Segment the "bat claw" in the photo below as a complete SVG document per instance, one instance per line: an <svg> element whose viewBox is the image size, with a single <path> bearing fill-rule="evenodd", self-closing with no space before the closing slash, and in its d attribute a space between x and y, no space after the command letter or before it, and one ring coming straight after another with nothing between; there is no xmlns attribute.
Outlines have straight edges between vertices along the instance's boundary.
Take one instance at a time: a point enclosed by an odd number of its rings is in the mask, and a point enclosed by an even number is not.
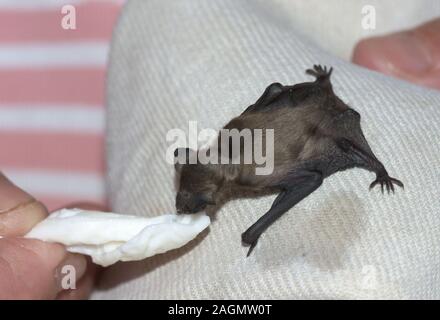
<svg viewBox="0 0 440 320"><path fill-rule="evenodd" d="M250 247L247 253L246 257L250 257L249 256L255 247L258 241L258 237L255 239L249 239L249 236L246 232L242 234L242 241L244 245L249 245Z"/></svg>
<svg viewBox="0 0 440 320"><path fill-rule="evenodd" d="M246 256L247 257L249 257L251 253L255 247L257 243L257 240L255 241L251 244Z"/></svg>
<svg viewBox="0 0 440 320"><path fill-rule="evenodd" d="M306 73L314 76L319 79L322 79L329 78L332 72L333 68L327 69L327 67L326 66L322 67L321 65L315 65L317 64L313 65L313 69L308 69L307 68Z"/></svg>
<svg viewBox="0 0 440 320"><path fill-rule="evenodd" d="M402 188L404 188L404 186L402 182L401 181L391 177L387 175L380 175L382 176L377 176L375 180L371 183L369 188L370 190L377 185L380 184L382 194L384 193L384 189L385 187L388 194L391 192L394 193L395 191L394 184Z"/></svg>

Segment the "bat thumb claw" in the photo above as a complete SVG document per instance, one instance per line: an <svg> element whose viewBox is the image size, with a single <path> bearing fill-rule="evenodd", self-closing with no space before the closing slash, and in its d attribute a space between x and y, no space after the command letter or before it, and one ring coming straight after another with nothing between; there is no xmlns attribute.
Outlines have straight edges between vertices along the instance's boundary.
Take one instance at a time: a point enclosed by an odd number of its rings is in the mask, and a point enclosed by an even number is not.
<svg viewBox="0 0 440 320"><path fill-rule="evenodd" d="M246 257L249 257L251 253L255 247L257 243L257 241L254 241L251 245L247 253Z"/></svg>

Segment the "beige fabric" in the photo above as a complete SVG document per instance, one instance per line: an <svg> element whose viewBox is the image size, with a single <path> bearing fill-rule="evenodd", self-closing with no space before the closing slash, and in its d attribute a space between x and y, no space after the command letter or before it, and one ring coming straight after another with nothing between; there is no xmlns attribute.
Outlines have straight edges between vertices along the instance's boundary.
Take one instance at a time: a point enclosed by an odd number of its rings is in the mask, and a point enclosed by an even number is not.
<svg viewBox="0 0 440 320"><path fill-rule="evenodd" d="M339 173L325 180L323 186L278 220L261 238L251 257L245 258L247 249L241 246L240 235L269 208L274 196L231 201L221 209L207 232L185 247L141 262L119 264L106 270L101 284L93 299L170 298L418 298L440 298L440 199L440 93L359 68L324 52L292 26L295 14L272 1L207 1L203 0L175 1L150 0L129 2L123 13L114 37L108 83L108 187L113 210L154 216L174 209L174 168L165 162L166 132L173 128L187 129L189 120L197 120L200 128L219 128L257 99L268 84L275 81L288 84L312 80L303 71L315 63L334 66L333 78L335 92L362 115L362 127L373 149L391 174L405 183L405 192L399 189L395 195L382 195L378 189L368 192L368 186L375 175L359 169ZM316 12L330 32L336 21L344 23L344 15L335 9L328 11L327 19L317 6ZM311 15L310 24L317 23Z"/></svg>
<svg viewBox="0 0 440 320"><path fill-rule="evenodd" d="M309 0L305 1L285 0L275 0L275 5L279 6L287 18L292 29L304 35L317 44L325 48L330 52L345 59L349 59L353 48L357 41L364 37L384 34L410 28L437 17L440 11L440 1L430 0L402 0L397 2L392 0L356 0L352 1L342 0ZM364 16L362 9L369 6L374 6L376 17L376 29L364 29L361 22Z"/></svg>

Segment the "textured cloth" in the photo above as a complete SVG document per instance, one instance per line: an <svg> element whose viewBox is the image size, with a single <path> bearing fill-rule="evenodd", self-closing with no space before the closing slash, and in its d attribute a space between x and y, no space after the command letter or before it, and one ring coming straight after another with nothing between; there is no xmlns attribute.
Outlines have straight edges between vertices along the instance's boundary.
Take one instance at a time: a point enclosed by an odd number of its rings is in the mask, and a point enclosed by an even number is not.
<svg viewBox="0 0 440 320"><path fill-rule="evenodd" d="M439 199L440 179L440 93L354 66L320 48L302 32L292 27L293 13L277 2L263 1L166 1L129 1L119 21L113 44L108 84L108 182L112 209L117 212L154 213L173 210L175 197L174 168L165 161L166 133L173 128L187 129L189 120L198 120L199 129L221 127L259 97L269 83L291 84L313 80L303 71L316 63L334 67L332 78L335 92L348 104L361 113L363 130L373 150L392 176L403 181L406 190L398 189L394 195L382 195L379 188L367 191L375 175L364 170L354 169L336 174L325 180L321 187L274 223L263 235L251 256L246 258L247 249L241 246L241 234L268 210L275 196L267 196L255 199L240 199L229 202L220 209L208 230L184 248L135 263L118 264L105 271L100 285L92 298L175 298L179 299L200 298L440 298L440 208ZM317 7L317 15L330 31L336 22L344 25L343 7L328 11L327 19L322 20L324 13ZM309 25L319 23L311 15ZM320 37L325 38L324 29Z"/></svg>

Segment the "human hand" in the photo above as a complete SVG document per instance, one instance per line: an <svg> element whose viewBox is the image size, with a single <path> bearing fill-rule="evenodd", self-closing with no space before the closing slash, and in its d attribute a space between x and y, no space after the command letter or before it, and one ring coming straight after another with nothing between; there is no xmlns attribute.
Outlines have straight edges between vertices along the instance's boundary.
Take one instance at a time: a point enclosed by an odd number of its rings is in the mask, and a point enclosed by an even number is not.
<svg viewBox="0 0 440 320"><path fill-rule="evenodd" d="M82 299L87 298L93 286L96 272L96 267L84 256L67 252L63 245L22 238L32 227L45 218L48 213L44 205L37 201L30 195L11 183L7 178L0 173L0 299ZM67 273L63 266L71 265L75 269L76 289L63 289L62 282ZM88 205L86 209L103 209Z"/></svg>
<svg viewBox="0 0 440 320"><path fill-rule="evenodd" d="M356 46L353 53L352 61L359 65L421 85L433 88L440 90L440 19L436 19L411 30L399 32L384 36L367 38L359 42Z"/></svg>

